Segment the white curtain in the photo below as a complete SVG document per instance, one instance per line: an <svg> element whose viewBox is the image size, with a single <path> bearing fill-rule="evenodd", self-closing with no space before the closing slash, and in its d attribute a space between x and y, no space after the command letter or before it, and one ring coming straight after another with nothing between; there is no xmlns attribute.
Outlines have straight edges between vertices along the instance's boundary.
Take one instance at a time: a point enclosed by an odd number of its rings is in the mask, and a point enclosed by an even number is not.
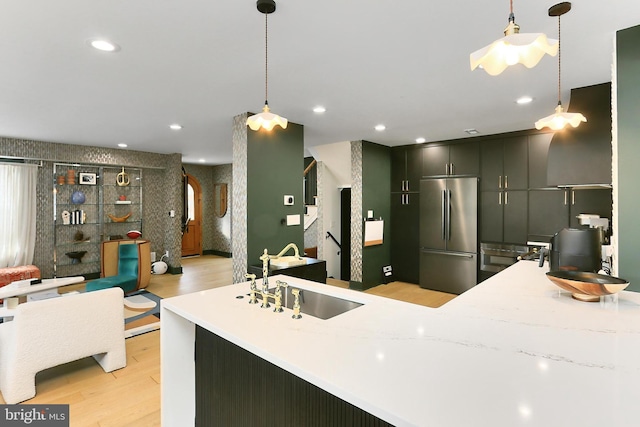
<svg viewBox="0 0 640 427"><path fill-rule="evenodd" d="M36 231L36 199L37 165L15 164L0 164L0 267L11 267L32 264L34 254Z"/></svg>

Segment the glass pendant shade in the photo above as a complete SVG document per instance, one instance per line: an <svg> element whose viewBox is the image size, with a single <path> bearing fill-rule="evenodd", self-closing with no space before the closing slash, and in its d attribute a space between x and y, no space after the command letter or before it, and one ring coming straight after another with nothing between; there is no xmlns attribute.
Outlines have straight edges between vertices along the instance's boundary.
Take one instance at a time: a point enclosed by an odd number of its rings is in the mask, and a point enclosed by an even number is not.
<svg viewBox="0 0 640 427"><path fill-rule="evenodd" d="M270 131L277 125L281 126L284 129L286 129L288 124L288 120L276 114L271 113L269 108L266 103L261 113L253 115L248 118L246 123L252 131L258 131L261 127L268 131Z"/></svg>
<svg viewBox="0 0 640 427"><path fill-rule="evenodd" d="M276 4L274 0L259 0L255 3L259 12L265 14L265 99L265 104L261 113L253 115L247 118L246 124L252 131L257 131L261 128L270 131L276 126L280 125L282 129L286 129L288 124L288 120L276 114L271 113L268 104L268 15L276 11Z"/></svg>
<svg viewBox="0 0 640 427"><path fill-rule="evenodd" d="M471 71L479 67L485 70L488 74L493 76L498 75L504 71L507 67L519 63L524 65L528 68L535 67L545 54L555 56L558 51L558 41L553 39L548 39L546 35L542 33L528 33L520 34L518 26L510 18L510 22L504 32L505 36L489 45L470 54L470 61Z"/></svg>
<svg viewBox="0 0 640 427"><path fill-rule="evenodd" d="M539 120L534 123L537 130L540 130L548 126L551 130L558 131L563 129L566 125L570 125L575 128L578 127L581 122L585 122L588 120L580 113L576 113L564 112L562 105L559 103L555 110L555 113Z"/></svg>
<svg viewBox="0 0 640 427"><path fill-rule="evenodd" d="M566 112L563 109L561 101L561 56L560 51L561 29L561 25L560 17L571 9L571 2L562 2L550 7L548 12L549 16L558 17L558 102L554 114L545 117L535 122L535 127L538 131L548 126L553 131L563 130L565 126L570 125L575 128L579 126L581 122L586 122L587 120L583 114Z"/></svg>

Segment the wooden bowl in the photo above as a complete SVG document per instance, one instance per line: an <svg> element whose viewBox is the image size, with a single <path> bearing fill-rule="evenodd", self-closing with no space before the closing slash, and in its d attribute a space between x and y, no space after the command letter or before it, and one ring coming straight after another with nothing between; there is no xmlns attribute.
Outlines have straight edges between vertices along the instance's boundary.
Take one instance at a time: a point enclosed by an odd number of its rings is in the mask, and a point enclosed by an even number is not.
<svg viewBox="0 0 640 427"><path fill-rule="evenodd" d="M592 302L598 301L601 296L609 295L617 293L625 289L630 284L627 280L610 276L590 272L568 271L551 271L546 274L549 280L559 287L567 291L572 293L572 297L579 300Z"/></svg>

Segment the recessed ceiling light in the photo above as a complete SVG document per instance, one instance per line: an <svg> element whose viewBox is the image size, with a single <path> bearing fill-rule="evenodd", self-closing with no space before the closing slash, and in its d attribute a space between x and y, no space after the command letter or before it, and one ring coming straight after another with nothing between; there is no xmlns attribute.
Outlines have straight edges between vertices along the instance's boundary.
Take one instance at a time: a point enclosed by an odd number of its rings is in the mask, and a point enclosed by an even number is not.
<svg viewBox="0 0 640 427"><path fill-rule="evenodd" d="M468 128L470 129L466 129L463 131L470 135L474 135L479 134L479 133L480 132L473 128Z"/></svg>
<svg viewBox="0 0 640 427"><path fill-rule="evenodd" d="M415 142L418 143L422 143L426 142L426 139L423 137L418 137L420 138L416 138Z"/></svg>
<svg viewBox="0 0 640 427"><path fill-rule="evenodd" d="M322 106L317 106L313 108L313 112L318 113L322 113L326 112L326 108Z"/></svg>
<svg viewBox="0 0 640 427"><path fill-rule="evenodd" d="M118 147L123 148L125 148L129 146L125 143L120 143L116 145L118 145Z"/></svg>
<svg viewBox="0 0 640 427"><path fill-rule="evenodd" d="M175 130L180 130L184 127L182 125L174 123L174 124L169 125L170 129Z"/></svg>
<svg viewBox="0 0 640 427"><path fill-rule="evenodd" d="M533 98L529 96L522 96L516 100L516 103L521 105L526 104L527 104L533 101Z"/></svg>
<svg viewBox="0 0 640 427"><path fill-rule="evenodd" d="M375 130L378 131L384 131L386 128L387 127L383 124L379 124L375 126Z"/></svg>
<svg viewBox="0 0 640 427"><path fill-rule="evenodd" d="M87 42L94 48L102 51L109 52L115 52L120 50L120 46L112 42L105 39L92 39Z"/></svg>
<svg viewBox="0 0 640 427"><path fill-rule="evenodd" d="M204 160L206 159L202 158L198 160L200 163L204 163L206 161Z"/></svg>

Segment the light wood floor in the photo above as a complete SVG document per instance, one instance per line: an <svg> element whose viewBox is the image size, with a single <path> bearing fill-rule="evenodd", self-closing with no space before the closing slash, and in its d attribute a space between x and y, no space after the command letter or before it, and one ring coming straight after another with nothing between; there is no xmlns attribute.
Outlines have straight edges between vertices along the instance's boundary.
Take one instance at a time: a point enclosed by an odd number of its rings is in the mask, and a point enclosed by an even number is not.
<svg viewBox="0 0 640 427"><path fill-rule="evenodd" d="M126 340L127 367L111 373L105 373L92 358L87 358L43 371L37 375L36 382L37 395L24 403L43 404L70 404L70 426L75 427L139 426L160 426L160 359L159 330L134 337ZM183 259L183 275L153 275L147 290L165 298L226 285L232 282L232 259L213 256ZM425 290L416 285L396 282L371 288L365 292L436 308L452 299L455 295ZM347 287L346 282L330 279L328 283L335 286ZM73 286L68 286L65 291L75 290Z"/></svg>

